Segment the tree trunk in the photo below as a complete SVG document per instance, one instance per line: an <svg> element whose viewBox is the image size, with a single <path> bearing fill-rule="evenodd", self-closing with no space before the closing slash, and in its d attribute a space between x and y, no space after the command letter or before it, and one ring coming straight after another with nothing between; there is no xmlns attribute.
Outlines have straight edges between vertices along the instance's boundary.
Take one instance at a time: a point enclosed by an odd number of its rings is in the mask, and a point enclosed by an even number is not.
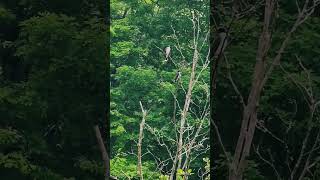
<svg viewBox="0 0 320 180"><path fill-rule="evenodd" d="M264 77L266 71L265 64L265 57L269 49L270 43L270 37L269 28L271 20L274 4L274 0L266 0L263 30L260 37L258 49L256 59L256 64L254 70L254 74L250 93L247 102L247 104L244 109L240 133L235 151L234 158L231 165L229 173L229 180L241 180L243 176L244 171L246 167L246 159L249 154L254 134L257 121L257 109L263 85Z"/></svg>
<svg viewBox="0 0 320 180"><path fill-rule="evenodd" d="M186 94L184 106L183 110L181 114L180 126L178 143L177 147L177 151L176 155L171 172L170 180L174 180L172 179L174 178L176 169L179 169L181 166L182 156L181 158L182 153L183 141L183 135L185 130L185 126L187 114L189 110L190 102L191 104L192 91L194 86L195 78L195 73L198 60L198 52L196 48L195 49L193 58L192 71L190 77L187 94Z"/></svg>
<svg viewBox="0 0 320 180"><path fill-rule="evenodd" d="M139 134L138 145L137 143L138 151L138 168L137 166L138 170L138 175L139 175L141 180L143 180L142 165L142 148L141 150L143 135L143 130L145 125L146 111L145 111L141 102L140 100L140 105L142 113L142 120L140 124Z"/></svg>
<svg viewBox="0 0 320 180"><path fill-rule="evenodd" d="M103 138L102 138L99 127L97 126L99 125L94 125L94 129L98 144L100 151L102 155L103 163L104 161L105 171L106 171L105 174L105 179L107 179L108 180L110 176L110 167L108 154L104 144Z"/></svg>

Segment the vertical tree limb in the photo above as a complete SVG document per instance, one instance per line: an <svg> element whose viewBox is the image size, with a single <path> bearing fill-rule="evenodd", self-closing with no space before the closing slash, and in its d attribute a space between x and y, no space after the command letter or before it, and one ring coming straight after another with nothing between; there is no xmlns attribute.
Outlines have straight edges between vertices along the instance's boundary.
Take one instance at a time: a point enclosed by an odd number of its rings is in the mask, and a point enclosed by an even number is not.
<svg viewBox="0 0 320 180"><path fill-rule="evenodd" d="M98 144L102 157L104 164L106 173L105 171L105 178L108 180L110 176L110 170L109 157L106 149L104 143L103 139L101 135L100 130L98 126L99 125L94 125L94 129Z"/></svg>
<svg viewBox="0 0 320 180"><path fill-rule="evenodd" d="M240 133L237 144L233 161L230 168L230 173L229 180L242 180L243 172L245 168L245 158L248 156L256 124L257 108L261 91L261 83L264 77L265 67L265 63L264 61L270 45L270 32L269 28L274 5L274 0L266 0L265 9L264 24L262 32L259 41L258 49L256 59L256 63L254 71L254 75L251 89L246 105L243 111L243 117L241 126Z"/></svg>
<svg viewBox="0 0 320 180"><path fill-rule="evenodd" d="M138 151L138 165L137 167L138 171L138 175L139 175L141 180L143 180L142 163L142 147L141 149L143 136L143 131L145 124L145 120L147 113L146 109L145 111L141 102L142 101L139 101L142 113L142 120L140 124L139 134L138 145L137 143Z"/></svg>
<svg viewBox="0 0 320 180"><path fill-rule="evenodd" d="M198 42L197 41L198 37L197 24L195 15L193 13L193 18L192 18L194 34L193 41L194 49L192 65L192 70L190 76L188 88L185 98L185 101L183 109L181 113L180 126L178 142L176 155L171 172L170 180L174 179L176 169L180 169L182 160L183 140L183 135L185 130L185 126L188 110L189 112L189 107L191 102L192 92L194 86L196 74L196 69L199 57L198 47L197 46Z"/></svg>

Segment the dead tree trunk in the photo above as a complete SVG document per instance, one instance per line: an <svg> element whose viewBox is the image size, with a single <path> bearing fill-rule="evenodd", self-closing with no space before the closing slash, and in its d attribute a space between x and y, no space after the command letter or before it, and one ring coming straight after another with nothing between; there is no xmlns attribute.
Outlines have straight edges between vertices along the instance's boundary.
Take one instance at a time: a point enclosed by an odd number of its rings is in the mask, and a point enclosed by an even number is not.
<svg viewBox="0 0 320 180"><path fill-rule="evenodd" d="M110 176L110 172L109 157L103 141L103 139L101 135L100 130L98 126L99 125L94 125L94 129L98 144L100 151L102 155L103 163L104 161L105 171L106 171L105 174L105 179L107 179L108 180Z"/></svg>
<svg viewBox="0 0 320 180"><path fill-rule="evenodd" d="M182 156L183 144L185 128L186 120L189 109L190 103L191 103L192 93L196 79L196 72L197 64L199 59L198 44L197 39L199 34L197 21L194 12L193 14L193 18L192 18L194 34L193 40L193 44L194 50L192 62L192 68L189 81L188 88L185 98L184 106L182 111L181 114L180 125L178 141L177 146L177 150L176 154L171 171L170 180L173 180L175 176L176 169L180 169L182 162Z"/></svg>
<svg viewBox="0 0 320 180"><path fill-rule="evenodd" d="M256 59L256 64L254 69L254 73L251 90L247 102L247 104L244 109L240 133L235 151L234 158L231 165L229 175L229 180L241 180L246 166L246 158L249 154L252 141L257 121L257 108L259 104L259 101L262 88L262 83L264 79L265 69L265 58L269 48L270 44L270 32L269 28L271 20L274 4L274 0L266 0L265 8L264 23L263 30L260 37L258 49Z"/></svg>
<svg viewBox="0 0 320 180"><path fill-rule="evenodd" d="M257 122L257 111L259 104L261 93L263 88L274 69L276 65L279 65L283 53L292 35L296 31L297 27L307 20L314 11L315 7L320 3L320 1L316 0L313 1L313 4L310 8L309 4L309 0L306 0L302 9L299 9L299 13L297 18L294 24L291 29L287 34L280 47L276 56L272 60L270 65L268 69L266 67L266 56L270 47L271 42L270 31L270 26L275 4L275 0L266 0L265 6L264 19L264 23L262 32L259 41L258 49L256 58L256 62L254 70L254 74L252 82L250 94L249 95L245 106L243 112L242 122L240 130L240 134L237 143L235 151L234 158L230 166L229 171L229 180L240 180L243 178L243 174L246 167L246 159L249 155L252 142Z"/></svg>
<svg viewBox="0 0 320 180"><path fill-rule="evenodd" d="M143 136L143 131L145 124L145 120L147 113L144 109L142 104L140 100L140 105L142 113L142 120L140 124L139 134L138 145L137 143L138 151L138 175L139 175L141 180L143 180L142 163L142 147L141 149Z"/></svg>
<svg viewBox="0 0 320 180"><path fill-rule="evenodd" d="M196 67L198 59L198 53L196 49L194 52L194 54L192 67L192 71L190 77L188 89L186 96L183 110L181 114L180 126L178 143L177 147L177 151L172 171L170 178L172 180L175 175L175 171L178 167L178 170L181 166L182 157L183 140L183 136L185 129L185 127L186 119L190 104L191 100L192 92L195 80L195 75Z"/></svg>

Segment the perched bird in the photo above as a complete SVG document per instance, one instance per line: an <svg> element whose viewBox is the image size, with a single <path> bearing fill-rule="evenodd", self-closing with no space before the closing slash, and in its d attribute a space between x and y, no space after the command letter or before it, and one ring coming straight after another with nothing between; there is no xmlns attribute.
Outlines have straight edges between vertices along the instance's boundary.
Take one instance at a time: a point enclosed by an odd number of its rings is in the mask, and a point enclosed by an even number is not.
<svg viewBox="0 0 320 180"><path fill-rule="evenodd" d="M165 61L168 61L169 58L171 53L171 47L169 46L164 49L165 57Z"/></svg>
<svg viewBox="0 0 320 180"><path fill-rule="evenodd" d="M178 70L175 77L174 82L178 82L181 77L181 72Z"/></svg>
<svg viewBox="0 0 320 180"><path fill-rule="evenodd" d="M225 28L223 27L219 27L221 28L218 28L216 37L212 46L214 54L214 57L217 58L221 54L223 54L228 42L227 36L227 32Z"/></svg>

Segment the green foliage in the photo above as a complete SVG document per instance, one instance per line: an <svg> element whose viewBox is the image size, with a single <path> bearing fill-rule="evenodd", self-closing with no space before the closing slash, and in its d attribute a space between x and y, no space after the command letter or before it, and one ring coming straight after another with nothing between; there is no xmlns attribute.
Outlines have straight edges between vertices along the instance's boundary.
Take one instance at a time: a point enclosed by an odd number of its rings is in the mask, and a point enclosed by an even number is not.
<svg viewBox="0 0 320 180"><path fill-rule="evenodd" d="M0 3L0 112L1 116L0 129L0 152L1 156L0 169L1 179L75 179L101 179L104 174L102 161L93 129L93 125L98 124L103 128L107 125L100 123L105 116L105 94L107 83L106 62L107 40L107 29L103 19L105 6L101 9L98 5L102 6L102 0L91 1L89 5L86 1L54 1L48 1L41 3L37 1L6 1Z"/></svg>
<svg viewBox="0 0 320 180"><path fill-rule="evenodd" d="M170 177L167 175L160 175L159 180L169 180Z"/></svg>
<svg viewBox="0 0 320 180"><path fill-rule="evenodd" d="M25 158L23 154L19 153L10 153L6 155L0 153L0 172L4 169L10 170L15 170L15 172L20 174L26 177L30 177L33 179L46 179L59 180L64 178L61 175L54 173L51 171L32 164Z"/></svg>
<svg viewBox="0 0 320 180"><path fill-rule="evenodd" d="M14 15L11 11L10 13L10 10L6 9L0 5L0 20L1 24L6 25L12 23L16 18L15 13Z"/></svg>
<svg viewBox="0 0 320 180"><path fill-rule="evenodd" d="M170 149L173 156L176 152L174 139L179 120L185 97L184 91L188 88L193 54L192 43L193 33L191 17L191 11L196 11L200 17L201 30L200 43L202 42L208 27L208 8L209 2L172 1L167 0L158 2L150 1L135 1L111 0L111 9L112 22L111 31L111 104L111 150L113 166L117 169L111 168L112 175L125 178L124 172L130 177L137 177L137 158L131 154L137 154L136 147L141 119L140 100L147 112L146 120L147 126L144 130L144 136L142 144L142 153L147 153L141 158L144 166L143 174L146 179L168 179L168 175L172 165L171 161L160 170L159 162L149 151L163 160L170 158L165 147L160 145L155 136L159 137ZM193 113L188 113L187 119L190 126L198 127L201 115L201 110L207 102L207 97L209 90L208 84L210 77L209 67L202 72L197 84L193 90L193 104L189 106ZM202 157L208 155L204 153L191 163L189 169L198 170L202 165ZM170 45L172 49L171 60L164 62L163 48ZM206 42L200 53L201 59L201 66L207 54L208 46ZM179 40L183 57L177 49L177 42L173 36L173 28ZM180 84L173 82L178 69L182 74ZM203 125L203 132L207 131L210 123L205 118ZM186 171L190 179L197 179L197 174ZM174 110L175 95L179 106ZM173 115L177 122L173 124ZM183 174L179 174L176 178L181 178ZM196 73L202 70L198 67ZM147 174L154 174L153 177ZM208 142L203 144L206 146Z"/></svg>
<svg viewBox="0 0 320 180"><path fill-rule="evenodd" d="M187 177L192 175L193 174L195 173L192 173L192 169L189 169L185 171L181 169L178 169L177 172L177 177L176 175L177 179L178 180L183 180Z"/></svg>
<svg viewBox="0 0 320 180"><path fill-rule="evenodd" d="M89 172L91 174L103 174L104 172L103 164L102 166L101 163L97 163L96 161L92 161L85 158L87 157L81 157L77 160L79 161L74 165L78 167L83 171L85 172Z"/></svg>
<svg viewBox="0 0 320 180"><path fill-rule="evenodd" d="M20 141L21 137L22 136L19 136L17 132L13 130L4 129L0 129L0 147L2 148L7 146L11 146L14 145Z"/></svg>
<svg viewBox="0 0 320 180"><path fill-rule="evenodd" d="M253 161L250 161L250 159L247 163L248 165L245 172L244 177L245 175L245 179L256 180L266 180L266 178L260 173L258 168L258 164Z"/></svg>
<svg viewBox="0 0 320 180"><path fill-rule="evenodd" d="M319 68L319 41L317 40L319 36L319 13L313 15L293 33L291 38L281 57L281 67L277 65L263 88L261 97L259 103L257 119L264 124L261 128L256 128L251 148L245 176L246 179L278 179L272 167L264 161L253 151L259 146L261 156L271 162L278 171L280 177L285 179L289 178L288 161L291 169L299 156L303 140L307 132L308 122L310 118L309 103L305 99L312 90L314 96L319 100ZM263 19L263 11L259 11L232 24L230 35L232 39L232 43L228 47L225 54L229 63L232 77L235 84L245 100L246 101L251 90L254 66L256 62L257 50L257 44L261 34ZM215 101L216 113L219 120L219 129L221 133L222 140L227 150L233 153L238 137L244 110L239 97L228 77L228 67L224 61L220 64ZM273 20L272 29L272 41L270 49L265 59L266 64L265 68L269 68L271 60L276 56L282 43L293 24L297 15L296 3L289 1L280 1L278 11L279 15ZM218 157L215 161L217 165L218 173L217 171L218 179L227 177L228 173L228 165L224 157ZM313 121L311 123L313 129L307 147L311 148L312 144L315 140L318 129L319 110L316 110ZM230 19L226 18L226 24L230 23ZM302 1L298 1L301 7L303 5ZM306 174L309 179L312 175ZM301 64L297 60L301 59ZM304 68L300 65L303 64Z"/></svg>
<svg viewBox="0 0 320 180"><path fill-rule="evenodd" d="M115 157L110 161L110 166L112 167L112 171L111 173L112 175L116 175L119 179L134 178L139 178L139 176L137 174L137 163L133 161L129 158ZM162 176L159 173L155 172L153 172L153 169L154 163L150 162L144 162L142 166L143 175L148 179L159 179L157 178ZM162 178L164 178L163 175Z"/></svg>

